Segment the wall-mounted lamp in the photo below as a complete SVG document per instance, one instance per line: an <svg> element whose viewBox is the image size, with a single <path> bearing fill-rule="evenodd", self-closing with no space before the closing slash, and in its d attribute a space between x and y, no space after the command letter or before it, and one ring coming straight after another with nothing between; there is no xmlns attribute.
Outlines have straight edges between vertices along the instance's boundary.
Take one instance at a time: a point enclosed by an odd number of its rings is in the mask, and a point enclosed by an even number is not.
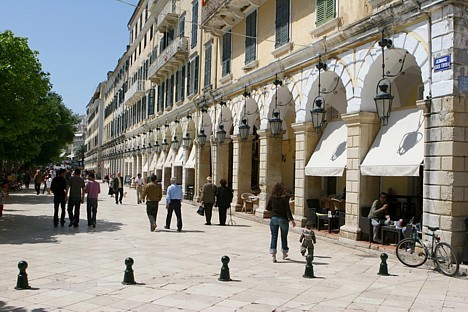
<svg viewBox="0 0 468 312"><path fill-rule="evenodd" d="M161 148L163 152L167 152L169 147L169 145L166 138L165 140L164 138L162 145L161 143Z"/></svg>
<svg viewBox="0 0 468 312"><path fill-rule="evenodd" d="M191 141L192 141L189 133L187 132L183 138L182 144L184 148L188 149L191 145Z"/></svg>
<svg viewBox="0 0 468 312"><path fill-rule="evenodd" d="M318 70L318 94L315 98L313 102L313 107L311 111L312 120L313 126L316 130L321 130L325 121L326 111L325 100L321 93L321 70L326 70L327 68L326 63L322 62L321 55L319 55L319 61L316 67Z"/></svg>
<svg viewBox="0 0 468 312"><path fill-rule="evenodd" d="M201 146L205 145L207 137L205 133L204 134L204 129L201 129L198 135L198 139L199 143Z"/></svg>
<svg viewBox="0 0 468 312"><path fill-rule="evenodd" d="M392 103L394 97L391 91L391 84L390 80L386 77L385 70L385 48L392 48L392 40L384 37L384 30L382 30L382 35L381 39L378 43L382 50L382 77L379 81L376 88L376 94L374 98L375 103L377 112L380 122L382 126L386 126L388 123L388 119L390 115Z"/></svg>
<svg viewBox="0 0 468 312"><path fill-rule="evenodd" d="M243 94L244 98L244 115L241 121L242 123L239 127L239 133L241 140L245 141L248 137L250 129L250 127L248 124L248 120L246 116L246 108L247 98L251 95L249 91L248 93L246 88L245 86Z"/></svg>
<svg viewBox="0 0 468 312"><path fill-rule="evenodd" d="M218 126L218 130L216 132L216 139L217 143L222 144L225 142L226 135L226 131L224 130L223 117L222 112L223 114L223 107L227 104L223 101L220 102L221 109L220 118L220 122Z"/></svg>
<svg viewBox="0 0 468 312"><path fill-rule="evenodd" d="M175 137L173 138L171 146L174 151L178 150L180 143L177 138L177 136L173 136Z"/></svg>

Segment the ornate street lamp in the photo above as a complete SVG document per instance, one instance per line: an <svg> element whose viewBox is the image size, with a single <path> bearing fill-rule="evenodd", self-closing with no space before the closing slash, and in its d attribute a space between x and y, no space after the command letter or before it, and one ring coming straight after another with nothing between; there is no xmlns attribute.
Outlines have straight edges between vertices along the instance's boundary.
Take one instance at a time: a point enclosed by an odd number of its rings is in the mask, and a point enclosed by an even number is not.
<svg viewBox="0 0 468 312"><path fill-rule="evenodd" d="M178 150L180 143L177 138L177 136L174 136L171 146L174 151Z"/></svg>
<svg viewBox="0 0 468 312"><path fill-rule="evenodd" d="M156 153L160 153L161 149L161 147L158 142L159 141L156 141L154 147L155 154Z"/></svg>
<svg viewBox="0 0 468 312"><path fill-rule="evenodd" d="M226 131L224 130L223 117L222 115L223 111L223 106L225 106L227 104L223 101L221 101L220 104L221 108L220 119L220 124L218 125L218 129L216 132L216 139L217 143L222 144L225 142L226 135Z"/></svg>
<svg viewBox="0 0 468 312"><path fill-rule="evenodd" d="M201 129L198 135L198 139L199 143L201 146L205 145L207 139L207 135L204 133L204 129Z"/></svg>
<svg viewBox="0 0 468 312"><path fill-rule="evenodd" d="M188 149L191 145L191 141L192 141L189 133L187 132L183 138L182 144L184 148Z"/></svg>
<svg viewBox="0 0 468 312"><path fill-rule="evenodd" d="M313 107L310 112L312 117L312 123L315 129L319 130L322 128L325 121L326 112L325 101L324 97L321 94L321 70L327 70L327 65L321 59L321 55L319 55L319 61L316 67L319 71L318 76L318 94L315 98L313 102Z"/></svg>
<svg viewBox="0 0 468 312"><path fill-rule="evenodd" d="M280 112L277 106L277 98L278 86L282 86L282 81L278 80L277 75L275 75L274 86L275 84L275 107L273 110L271 119L269 119L270 125L271 133L274 137L278 137L279 136L281 132L282 120L280 117Z"/></svg>
<svg viewBox="0 0 468 312"><path fill-rule="evenodd" d="M247 92L246 86L243 93L244 99L244 115L241 121L242 124L239 127L239 133L241 140L245 141L248 137L250 129L250 127L248 124L248 120L246 116L246 106L247 98L251 96L250 92Z"/></svg>
<svg viewBox="0 0 468 312"><path fill-rule="evenodd" d="M162 145L161 148L163 152L167 152L169 147L169 145L167 141L167 139L164 139L162 144L160 145Z"/></svg>
<svg viewBox="0 0 468 312"><path fill-rule="evenodd" d="M374 98L377 113L380 120L381 125L384 126L388 124L388 119L390 115L392 103L394 97L391 91L391 84L390 80L386 77L385 70L385 48L392 48L392 40L384 37L384 30L382 30L382 35L381 39L378 43L382 50L382 77L379 81L376 88L376 94Z"/></svg>

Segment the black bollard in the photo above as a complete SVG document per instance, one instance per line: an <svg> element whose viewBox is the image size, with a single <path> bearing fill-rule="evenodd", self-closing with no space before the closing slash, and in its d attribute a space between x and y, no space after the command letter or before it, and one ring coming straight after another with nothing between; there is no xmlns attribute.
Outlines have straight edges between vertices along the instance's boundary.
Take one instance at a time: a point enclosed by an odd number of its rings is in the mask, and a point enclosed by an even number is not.
<svg viewBox="0 0 468 312"><path fill-rule="evenodd" d="M31 288L28 283L28 279L26 271L28 265L26 261L21 261L18 263L18 267L20 271L18 275L17 282L15 289L20 290L25 289L29 289Z"/></svg>
<svg viewBox="0 0 468 312"><path fill-rule="evenodd" d="M134 272L132 268L134 261L132 258L129 257L125 259L125 261L126 269L124 275L124 279L122 283L122 284L127 285L132 285L136 284L134 277Z"/></svg>
<svg viewBox="0 0 468 312"><path fill-rule="evenodd" d="M388 255L385 253L383 253L380 255L381 261L379 270L378 275L388 276L389 275L388 270L388 266L386 262L388 258Z"/></svg>
<svg viewBox="0 0 468 312"><path fill-rule="evenodd" d="M313 262L313 255L309 254L306 257L306 264L305 271L303 277L306 278L315 278L314 274L312 260Z"/></svg>
<svg viewBox="0 0 468 312"><path fill-rule="evenodd" d="M218 280L221 281L231 281L229 269L228 264L230 260L231 259L227 256L223 256L221 259L222 264L223 264L221 269L220 276Z"/></svg>

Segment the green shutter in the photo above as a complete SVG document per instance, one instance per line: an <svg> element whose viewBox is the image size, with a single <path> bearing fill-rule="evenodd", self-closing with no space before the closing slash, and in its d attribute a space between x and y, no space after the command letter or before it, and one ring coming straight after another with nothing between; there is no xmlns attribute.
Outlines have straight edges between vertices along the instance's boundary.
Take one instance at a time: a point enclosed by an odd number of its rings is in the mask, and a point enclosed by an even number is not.
<svg viewBox="0 0 468 312"><path fill-rule="evenodd" d="M316 26L319 26L336 17L336 0L317 0L316 5Z"/></svg>
<svg viewBox="0 0 468 312"><path fill-rule="evenodd" d="M211 83L211 61L212 51L212 47L211 43L210 43L206 45L205 50L205 66L204 71L205 69L204 78L204 87L209 86Z"/></svg>
<svg viewBox="0 0 468 312"><path fill-rule="evenodd" d="M275 44L275 48L278 48L289 42L289 35L290 13L290 0L276 0L276 18L275 25L276 33Z"/></svg>
<svg viewBox="0 0 468 312"><path fill-rule="evenodd" d="M253 11L246 19L246 24L245 57L245 64L247 64L255 60L256 58L256 33L257 15L257 11Z"/></svg>

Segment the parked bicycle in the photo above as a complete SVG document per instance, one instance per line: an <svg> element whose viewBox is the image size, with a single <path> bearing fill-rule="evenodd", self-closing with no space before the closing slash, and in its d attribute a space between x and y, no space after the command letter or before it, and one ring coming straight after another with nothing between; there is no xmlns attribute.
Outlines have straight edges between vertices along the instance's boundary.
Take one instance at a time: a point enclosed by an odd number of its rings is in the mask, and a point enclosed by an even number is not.
<svg viewBox="0 0 468 312"><path fill-rule="evenodd" d="M428 230L433 233L424 233L428 236L432 237L431 243L429 246L425 244L423 240L419 237L417 229L415 225L411 224L412 228L411 237L401 240L396 247L396 254L398 259L404 264L410 267L417 267L422 265L426 262L428 258L434 261L439 271L448 276L454 276L458 273L459 267L459 262L453 248L448 243L440 242L440 237L434 233L440 228L438 227L428 227Z"/></svg>

